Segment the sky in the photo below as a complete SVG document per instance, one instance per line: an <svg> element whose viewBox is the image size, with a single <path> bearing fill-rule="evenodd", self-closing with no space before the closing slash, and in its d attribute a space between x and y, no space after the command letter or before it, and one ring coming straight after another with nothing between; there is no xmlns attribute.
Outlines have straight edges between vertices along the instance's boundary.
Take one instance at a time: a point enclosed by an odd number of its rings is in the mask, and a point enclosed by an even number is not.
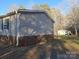
<svg viewBox="0 0 79 59"><path fill-rule="evenodd" d="M12 7L12 5L18 5L16 6L23 5L25 8L30 9L31 9L32 5L41 4L48 4L50 6L48 7L55 8L56 8L60 10L62 12L60 13L66 14L70 7L71 7L72 3L74 4L78 4L79 2L79 0L0 0L0 15L5 14L8 10L8 9Z"/></svg>

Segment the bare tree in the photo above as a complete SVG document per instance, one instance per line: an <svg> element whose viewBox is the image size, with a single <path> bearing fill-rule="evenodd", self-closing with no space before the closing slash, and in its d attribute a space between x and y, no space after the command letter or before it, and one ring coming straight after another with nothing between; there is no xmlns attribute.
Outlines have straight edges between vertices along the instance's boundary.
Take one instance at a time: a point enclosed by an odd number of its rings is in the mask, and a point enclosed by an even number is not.
<svg viewBox="0 0 79 59"><path fill-rule="evenodd" d="M8 13L11 12L18 10L20 8L15 4L13 4L10 6L9 7L7 10Z"/></svg>
<svg viewBox="0 0 79 59"><path fill-rule="evenodd" d="M67 16L67 20L70 22L66 25L68 25L67 28L70 27L74 28L75 35L77 36L78 35L78 31L79 27L78 29L79 25L79 22L78 24L79 20L79 7L73 7L70 11L68 15Z"/></svg>

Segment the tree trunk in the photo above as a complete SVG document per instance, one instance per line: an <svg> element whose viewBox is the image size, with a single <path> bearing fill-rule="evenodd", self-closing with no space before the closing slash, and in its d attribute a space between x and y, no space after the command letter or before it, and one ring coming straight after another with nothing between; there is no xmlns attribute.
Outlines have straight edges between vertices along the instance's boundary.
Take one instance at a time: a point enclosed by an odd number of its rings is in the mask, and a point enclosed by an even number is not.
<svg viewBox="0 0 79 59"><path fill-rule="evenodd" d="M77 36L78 35L77 30L76 24L74 25L75 31L75 35Z"/></svg>

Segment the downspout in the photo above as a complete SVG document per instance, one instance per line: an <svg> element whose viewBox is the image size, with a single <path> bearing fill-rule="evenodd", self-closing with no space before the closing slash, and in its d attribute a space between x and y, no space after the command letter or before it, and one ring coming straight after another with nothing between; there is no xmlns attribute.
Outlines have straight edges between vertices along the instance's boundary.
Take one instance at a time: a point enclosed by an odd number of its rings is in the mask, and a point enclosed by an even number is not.
<svg viewBox="0 0 79 59"><path fill-rule="evenodd" d="M16 13L16 46L20 45L19 44L19 20L17 16L17 11L15 11Z"/></svg>

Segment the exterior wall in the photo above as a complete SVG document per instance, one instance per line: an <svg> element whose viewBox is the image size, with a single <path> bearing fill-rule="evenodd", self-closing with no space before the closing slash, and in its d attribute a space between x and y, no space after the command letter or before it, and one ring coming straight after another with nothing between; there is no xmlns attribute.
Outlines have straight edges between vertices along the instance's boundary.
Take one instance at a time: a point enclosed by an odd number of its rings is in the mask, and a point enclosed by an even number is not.
<svg viewBox="0 0 79 59"><path fill-rule="evenodd" d="M19 33L21 36L31 36L34 35L32 36L43 35L49 35L53 34L53 24L51 20L50 20L46 14L42 13L27 13L25 14L21 14L20 16L20 20Z"/></svg>
<svg viewBox="0 0 79 59"><path fill-rule="evenodd" d="M43 13L34 13L34 14L33 13L27 13L27 14L20 14L20 17L18 13L17 15L12 15L12 16L5 17L4 18L0 20L0 31L1 33L0 33L2 35L16 36L17 35L17 31L19 32L19 35L22 35L22 36L31 36L31 35L49 35L49 34L53 34L53 24L52 21L48 18L48 16ZM5 21L6 19L9 19L9 29L8 30L2 29L2 20ZM17 29L17 24L20 24L18 25L18 29ZM19 20L17 21L17 20ZM5 20L4 19L5 19Z"/></svg>
<svg viewBox="0 0 79 59"><path fill-rule="evenodd" d="M50 20L46 14L42 13L23 13L25 14L20 14L20 18L18 22L20 22L19 25L19 31L18 29L19 33L19 46L26 46L35 44L41 41L41 40L45 40L43 39L48 40L49 38L49 42L52 38L50 38L54 36L52 35L53 33L53 24L52 20ZM50 35L51 35L51 36L50 37Z"/></svg>
<svg viewBox="0 0 79 59"><path fill-rule="evenodd" d="M16 21L19 20L19 13L17 13L17 14L5 17L0 19L0 32L3 32L1 33L0 34L0 35L4 35L15 36L17 35L17 24L20 23ZM3 22L7 19L9 19L9 29L2 29L2 27L5 23ZM2 23L3 23L3 24L2 25Z"/></svg>
<svg viewBox="0 0 79 59"><path fill-rule="evenodd" d="M18 44L21 45L26 45L34 43L32 44L34 44L40 41L40 39L42 39L44 37L48 38L46 37L53 34L53 25L52 20L50 20L48 16L46 14L42 13L22 13L24 14L19 13L21 14L11 15L13 16L4 17L1 21L3 20L4 22L4 19L9 19L9 30L4 30L4 29L0 31L0 42L4 42L5 44L13 44L13 45L17 43L16 41L17 39L17 35L19 35L18 38ZM0 26L2 24L0 21ZM41 36L43 37L40 37ZM4 41L3 40L4 38ZM31 43L28 43L29 42Z"/></svg>
<svg viewBox="0 0 79 59"><path fill-rule="evenodd" d="M16 15L12 15L14 16L11 16L10 23L10 35L12 36L16 36L16 24L17 24L16 20L17 22Z"/></svg>
<svg viewBox="0 0 79 59"><path fill-rule="evenodd" d="M19 18L19 14L16 15L18 16L14 15L8 16L1 19L2 20L4 20L0 22L0 26L4 26L4 21L7 19L9 19L9 29L3 29L5 28L2 29L1 27L0 36L0 42L4 44L8 44L13 45L11 44L16 44L16 34L17 36L16 28L17 22L16 17ZM2 23L3 23L3 24L2 25Z"/></svg>

